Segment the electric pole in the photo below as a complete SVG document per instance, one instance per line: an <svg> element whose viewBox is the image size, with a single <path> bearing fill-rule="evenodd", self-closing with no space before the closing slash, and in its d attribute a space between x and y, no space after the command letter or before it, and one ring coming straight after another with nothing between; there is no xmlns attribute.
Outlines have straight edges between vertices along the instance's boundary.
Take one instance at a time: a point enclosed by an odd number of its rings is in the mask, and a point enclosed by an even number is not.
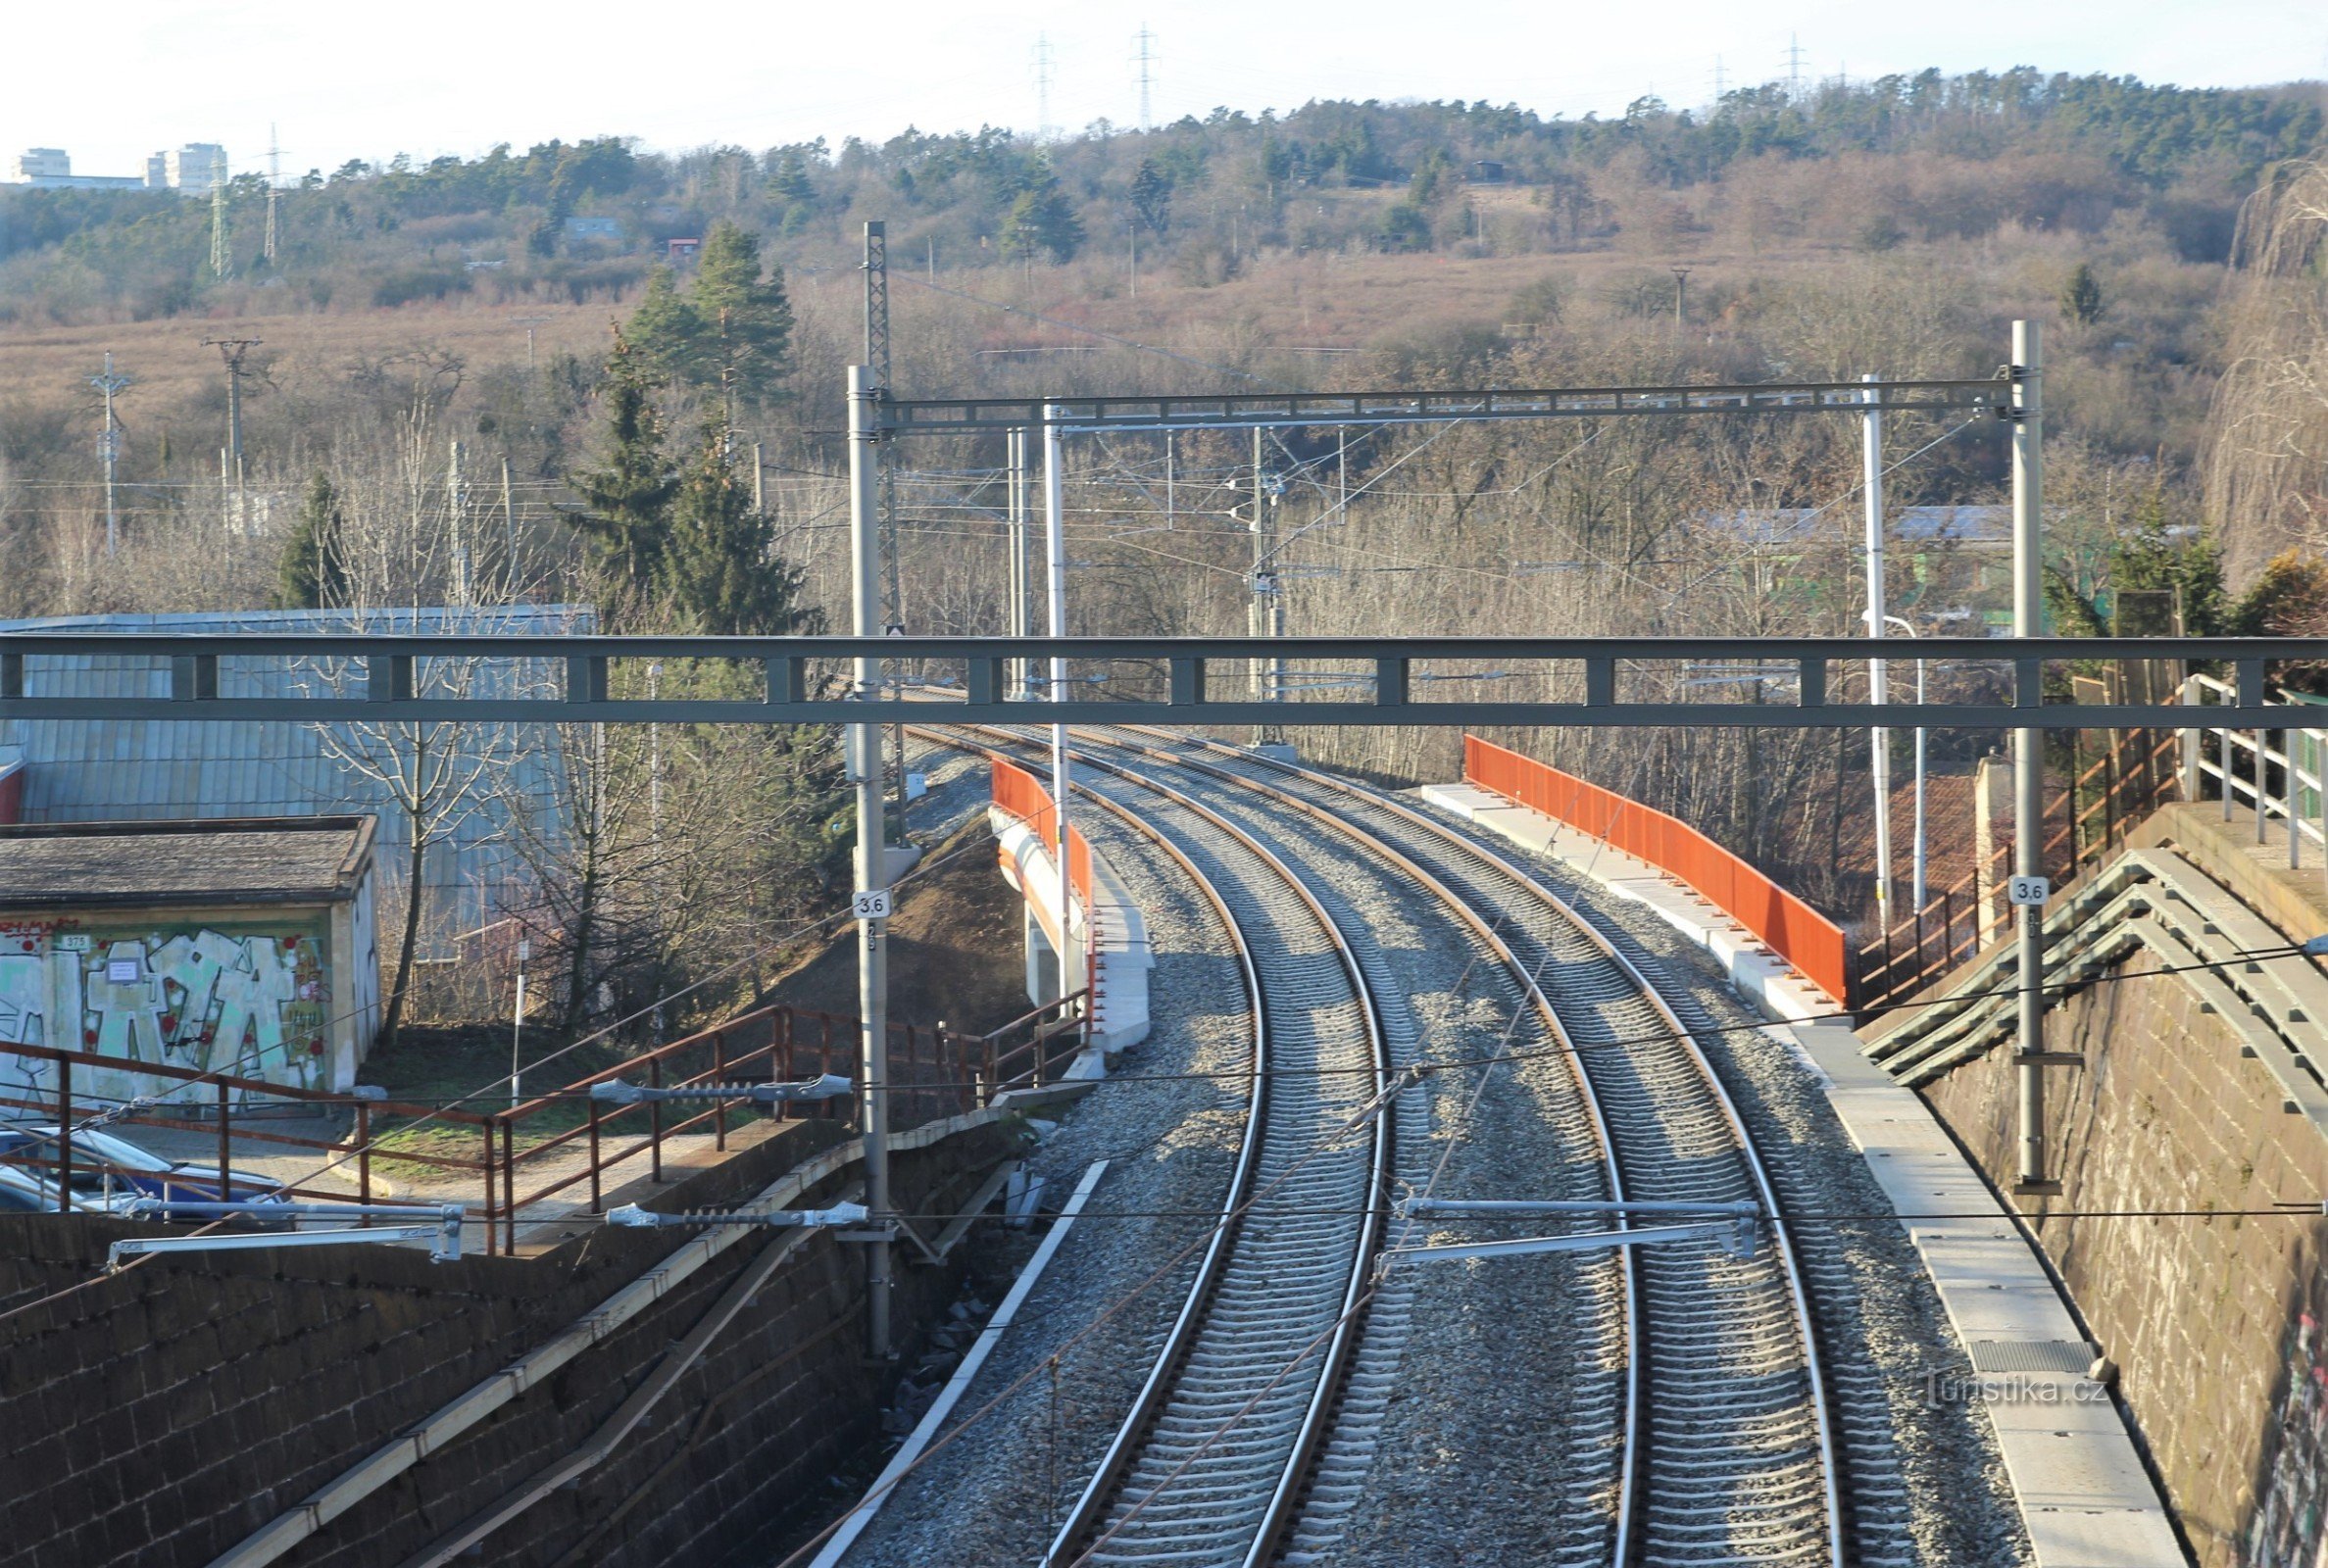
<svg viewBox="0 0 2328 1568"><path fill-rule="evenodd" d="M886 929L891 909L877 724L857 721L848 727L847 771L856 796L855 896L852 908L858 925L861 1048L860 1097L867 1207L874 1227L892 1224L889 1189ZM869 366L852 366L848 372L853 629L859 637L877 635L881 577L877 521L880 458L877 391ZM891 1246L878 1239L868 1245L868 1349L873 1358L885 1360L891 1355ZM882 684L881 661L863 657L855 660L854 682L856 700L868 704L878 699Z"/></svg>
<svg viewBox="0 0 2328 1568"><path fill-rule="evenodd" d="M222 460L222 488L232 495L237 529L246 525L240 382L243 375L243 360L249 349L259 345L263 340L252 338L203 339L204 346L219 346L228 376L228 443Z"/></svg>
<svg viewBox="0 0 2328 1568"><path fill-rule="evenodd" d="M1135 37L1136 57L1138 69L1138 123L1140 131L1147 132L1153 128L1151 106L1155 37L1143 22Z"/></svg>
<svg viewBox="0 0 2328 1568"><path fill-rule="evenodd" d="M224 152L222 147L213 154L212 224L210 266L215 279L223 281L231 275L231 260L227 221L227 193L228 170Z"/></svg>
<svg viewBox="0 0 2328 1568"><path fill-rule="evenodd" d="M1248 635L1274 638L1283 637L1282 570L1276 557L1278 549L1275 485L1264 465L1264 431L1257 426L1253 431L1252 529L1254 536L1254 561ZM1259 701L1281 702L1284 676L1282 659L1273 657L1258 662L1255 670ZM1256 745L1270 745L1282 742L1282 728L1272 723L1257 727Z"/></svg>
<svg viewBox="0 0 2328 1568"><path fill-rule="evenodd" d="M106 554L110 560L118 553L119 531L116 487L119 436L114 408L114 396L130 385L130 378L116 374L113 369L111 352L105 353L103 373L89 379L103 394L104 426L100 444L100 454L103 462L106 507Z"/></svg>
<svg viewBox="0 0 2328 1568"><path fill-rule="evenodd" d="M1028 560L1029 499L1028 432L1021 426L1007 430L1007 523L1009 558L1009 634L1015 637L1030 637L1032 590ZM1015 693L1022 699L1032 698L1034 683L1032 663L1022 660L1013 660Z"/></svg>
<svg viewBox="0 0 2328 1568"><path fill-rule="evenodd" d="M278 230L277 199L279 186L279 148L274 124L271 122L269 154L270 169L263 254L269 268L272 271L277 264Z"/></svg>
<svg viewBox="0 0 2328 1568"><path fill-rule="evenodd" d="M500 458L501 499L505 529L504 594L507 599L515 601L517 597L517 580L519 554L519 543L514 502L511 459L506 453Z"/></svg>
<svg viewBox="0 0 2328 1568"><path fill-rule="evenodd" d="M2047 888L2043 860L2043 731L2026 727L2013 732L2015 883L2010 893L2018 924L2018 1032L2015 1066L2018 1085L2019 1170L2015 1193L2043 1195L2060 1190L2047 1178L2048 1151L2045 1116L2044 922ZM2043 633L2041 329L2036 321L2013 322L2011 431L2014 637L2035 638Z"/></svg>
<svg viewBox="0 0 2328 1568"><path fill-rule="evenodd" d="M865 223L863 260L865 362L874 379L874 397L885 397L889 391L892 368L884 220L868 220ZM880 631L885 635L904 635L895 483L889 465L880 465L878 499L878 541L882 567ZM890 726L891 770L895 773L898 837L904 840L905 791L905 751L903 723Z"/></svg>
<svg viewBox="0 0 2328 1568"><path fill-rule="evenodd" d="M1886 582L1880 413L1872 408L1862 416L1863 552L1865 564L1867 636L1878 638L1886 636ZM1871 730L1871 777L1875 809L1874 828L1877 912L1879 929L1887 928L1896 916L1893 905L1894 882L1890 812L1892 791L1888 729L1874 726ZM1888 663L1880 658L1868 661L1869 702L1877 706L1888 702ZM1873 406L1880 398L1873 373L1861 378L1870 385L1862 400Z"/></svg>
<svg viewBox="0 0 2328 1568"><path fill-rule="evenodd" d="M463 444L457 437L450 442L447 481L447 498L450 534L453 603L467 608L471 602L470 551L466 528L466 512L463 482Z"/></svg>
<svg viewBox="0 0 2328 1568"><path fill-rule="evenodd" d="M536 367L535 325L550 321L554 318L547 316L523 316L510 318L514 324L525 325L527 344L527 368L530 373Z"/></svg>

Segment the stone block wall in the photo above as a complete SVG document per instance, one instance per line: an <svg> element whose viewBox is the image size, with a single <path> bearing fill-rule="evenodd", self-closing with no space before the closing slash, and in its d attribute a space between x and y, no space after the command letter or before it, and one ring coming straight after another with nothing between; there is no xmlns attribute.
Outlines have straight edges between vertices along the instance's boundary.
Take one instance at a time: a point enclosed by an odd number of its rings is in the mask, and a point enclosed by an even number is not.
<svg viewBox="0 0 2328 1568"><path fill-rule="evenodd" d="M2317 1327L2328 1307L2328 1224L2318 1206L2328 1188L2328 1144L2305 1118L2285 1111L2279 1084L2260 1062L2241 1057L2238 1037L2149 953L2136 953L2104 984L2088 989L2049 1016L2049 1049L2083 1053L2086 1067L2048 1070L2049 1120L2062 1195L2018 1200L2104 1352L2121 1367L2122 1392L2198 1559L2208 1568L2317 1561L2328 1532L2319 1494L2328 1484L2328 1352ZM2000 1049L1930 1086L1925 1098L2001 1189L2014 1175L2016 1094L2008 1053ZM2220 882L2238 882L2224 857L2247 858L2186 822L2165 838ZM2243 1216L2286 1201L2309 1205L2309 1214ZM2276 900L2250 896L2250 906L2288 924ZM2149 1210L2150 1217L2096 1217L2094 1210Z"/></svg>
<svg viewBox="0 0 2328 1568"><path fill-rule="evenodd" d="M88 1285L110 1242L130 1229L109 1221L0 1215L0 1311L69 1285L85 1287L0 1326L0 1568L203 1565L377 1447L580 1316L673 1250L672 1234L594 1227L547 1255L432 1265L421 1254L367 1247L159 1259ZM794 1253L602 1468L575 1490L556 1492L484 1543L479 1562L520 1564L717 1563L803 1534L839 1500L826 1479L868 1462L894 1371L865 1363L863 1250L817 1235ZM332 1523L281 1560L295 1564L393 1565L584 1442L761 1251L776 1235L731 1248L617 1334ZM960 1200L1016 1143L1008 1126L987 1123L893 1160L897 1201L910 1212ZM748 1195L846 1135L840 1123L807 1121L663 1194L655 1208L718 1206ZM909 1266L901 1251L894 1313L908 1342L955 1297L956 1269ZM828 1198L854 1177L845 1170L812 1195Z"/></svg>

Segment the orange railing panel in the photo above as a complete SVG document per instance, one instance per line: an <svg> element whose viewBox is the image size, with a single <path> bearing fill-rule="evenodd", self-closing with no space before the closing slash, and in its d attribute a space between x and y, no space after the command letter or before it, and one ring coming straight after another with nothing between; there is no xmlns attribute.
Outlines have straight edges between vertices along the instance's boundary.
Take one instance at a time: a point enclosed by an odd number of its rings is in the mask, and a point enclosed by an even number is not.
<svg viewBox="0 0 2328 1568"><path fill-rule="evenodd" d="M1840 1003L1849 1000L1847 940L1841 928L1738 857L1680 820L1512 751L1466 734L1464 775L1466 781L1574 827L1671 874L1716 906Z"/></svg>
<svg viewBox="0 0 2328 1568"><path fill-rule="evenodd" d="M1046 787L1029 771L999 758L992 759L992 803L1026 825L1046 846L1057 845L1057 821L1051 797ZM1072 888L1086 909L1092 907L1091 851L1080 830L1068 823L1068 870Z"/></svg>

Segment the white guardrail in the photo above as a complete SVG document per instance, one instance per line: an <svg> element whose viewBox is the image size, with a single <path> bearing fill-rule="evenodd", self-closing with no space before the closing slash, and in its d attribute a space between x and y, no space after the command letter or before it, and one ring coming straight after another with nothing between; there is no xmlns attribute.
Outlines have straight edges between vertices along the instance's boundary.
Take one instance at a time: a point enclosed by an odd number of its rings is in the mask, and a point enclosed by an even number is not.
<svg viewBox="0 0 2328 1568"><path fill-rule="evenodd" d="M2203 780L2215 779L2224 821L2232 820L2235 801L2244 800L2254 811L2255 843L2267 843L2273 831L2273 816L2283 825L2290 868L2301 866L2303 842L2307 838L2328 853L2328 707L2323 707L2323 727L2271 732L2224 728L2184 728L2181 760L2185 798L2194 802L2204 799ZM2229 682L2195 673L2184 681L2180 698L2186 707L2223 706L2236 701L2236 690ZM2236 753L2249 754L2252 776L2240 778L2232 764ZM2206 758L2203 737L2211 732L2216 738L2215 758ZM2279 768L2282 787L2276 798L2269 787L2272 768ZM2277 751L2267 744L2274 732L2282 739ZM2312 706L2287 704L2283 698L2268 706Z"/></svg>

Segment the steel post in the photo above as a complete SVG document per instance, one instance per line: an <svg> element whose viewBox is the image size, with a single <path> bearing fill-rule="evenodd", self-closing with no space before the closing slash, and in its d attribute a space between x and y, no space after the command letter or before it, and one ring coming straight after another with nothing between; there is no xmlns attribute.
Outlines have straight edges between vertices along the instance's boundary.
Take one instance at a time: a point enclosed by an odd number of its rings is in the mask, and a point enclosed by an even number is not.
<svg viewBox="0 0 2328 1568"><path fill-rule="evenodd" d="M1865 564L1867 635L1873 639L1886 637L1886 586L1882 465L1881 414L1872 406L1862 416L1863 555ZM1871 781L1875 810L1874 827L1878 922L1888 925L1894 917L1894 868L1891 828L1891 765L1888 729L1878 726L1870 729ZM1868 661L1869 703L1880 705L1888 702L1888 662L1879 658ZM1874 406L1880 394L1872 388L1878 377L1870 373L1861 378L1871 386L1864 400Z"/></svg>
<svg viewBox="0 0 2328 1568"><path fill-rule="evenodd" d="M2022 639L2042 636L2042 514L2041 329L2034 321L2017 321L2013 324L2011 474L2012 478L2014 635ZM2035 1191L2045 1191L2048 1160L2044 1072L2044 906L2034 903L2018 906L2018 1186ZM2014 865L2018 877L2043 877L2043 732L2032 727L2014 731Z"/></svg>
<svg viewBox="0 0 2328 1568"><path fill-rule="evenodd" d="M848 726L848 772L856 793L855 885L861 901L859 915L860 1081L867 1206L877 1227L891 1214L887 1141L888 1121L886 916L870 910L885 906L888 892L879 727L862 722ZM849 368L849 454L854 629L859 636L879 635L882 580L877 530L880 459L872 368L857 365ZM868 1349L876 1359L892 1354L890 1319L892 1254L886 1241L868 1244ZM855 660L854 682L858 698L870 701L881 691L881 661L863 657Z"/></svg>
<svg viewBox="0 0 2328 1568"><path fill-rule="evenodd" d="M1047 569L1047 630L1054 639L1066 635L1064 523L1064 462L1061 425L1056 410L1046 405L1044 426L1045 515ZM1069 859L1069 764L1065 724L1051 725L1053 809L1058 876L1058 992L1063 999L1068 993L1067 966L1072 938L1070 917L1071 882ZM1055 704L1067 701L1067 666L1065 658L1055 657L1050 662L1049 699ZM1041 1060L1041 1046L1037 1044L1037 1061Z"/></svg>

